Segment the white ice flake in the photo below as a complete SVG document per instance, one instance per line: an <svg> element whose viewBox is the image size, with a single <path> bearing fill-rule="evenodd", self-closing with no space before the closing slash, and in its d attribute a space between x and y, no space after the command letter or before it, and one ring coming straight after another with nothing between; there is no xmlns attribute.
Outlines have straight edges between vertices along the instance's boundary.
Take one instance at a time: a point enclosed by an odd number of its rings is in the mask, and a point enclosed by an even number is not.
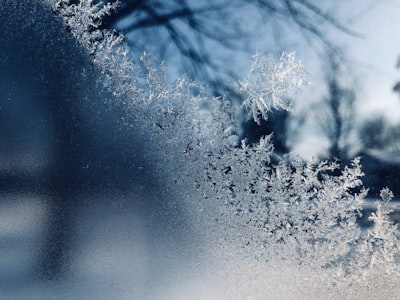
<svg viewBox="0 0 400 300"><path fill-rule="evenodd" d="M275 154L270 136L263 137L257 145L248 145L244 140L238 148L234 125L235 113L226 97L211 97L207 91L207 87L183 77L172 83L168 82L166 67L153 64L150 54L144 53L138 65L141 71L137 72L127 54L128 50L121 37L99 29L102 16L109 13L115 8L115 4L103 6L92 0L76 2L57 0L55 8L64 20L71 33L88 52L94 65L100 69L101 82L117 96L123 95L123 101L131 104L134 113L140 112L136 118L147 131L145 138L151 142L153 166L164 175L165 186L176 191L176 196L190 208L201 207L196 218L216 223L208 224L202 222L200 227L208 234L208 229L216 234L208 244L217 243L216 248L224 249L224 242L243 252L233 257L237 260L253 258L260 264L280 262L285 266L293 265L296 270L312 271L318 274L316 285L334 289L342 289L336 295L345 294L353 289L361 294L362 288L368 285L378 290L382 282L397 283L400 276L399 237L397 228L389 219L390 210L385 209L385 203L393 197L388 189L382 190L381 196L384 201L370 219L376 224L367 234L363 234L356 220L360 213L367 192L363 187L360 160L356 157L348 167L341 168L337 162L306 162L293 155L281 157ZM291 110L290 97L301 91L308 82L302 63L296 60L295 53L283 53L277 61L272 55L257 54L252 58L250 72L239 84L238 90L244 97L243 105L247 108L251 117L257 122L267 118L269 113L275 109ZM391 277L383 277L385 272L391 273Z"/></svg>
<svg viewBox="0 0 400 300"><path fill-rule="evenodd" d="M294 52L289 53L283 52L278 62L272 55L263 55L258 52L253 57L251 61L251 69L247 77L239 82L239 91L244 94L245 99L243 103L245 107L249 110L249 113L256 122L260 122L260 118L267 119L267 114L273 109L278 109L291 110L291 103L288 98L291 93L297 93L301 91L304 86L308 84L308 79L303 67L303 65L300 61L296 61Z"/></svg>

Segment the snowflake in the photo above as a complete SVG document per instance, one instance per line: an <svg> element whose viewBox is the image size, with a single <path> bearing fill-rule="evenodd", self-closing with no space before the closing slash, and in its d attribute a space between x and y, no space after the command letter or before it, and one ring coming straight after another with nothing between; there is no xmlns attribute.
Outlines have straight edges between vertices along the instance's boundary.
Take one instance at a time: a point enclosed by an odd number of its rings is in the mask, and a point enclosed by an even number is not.
<svg viewBox="0 0 400 300"><path fill-rule="evenodd" d="M308 84L308 79L301 62L295 60L295 52L289 53L283 52L278 62L272 55L265 56L257 52L253 57L251 61L251 69L247 77L239 82L239 92L243 93L245 98L243 104L249 111L250 116L258 123L260 122L260 117L266 120L268 112L274 109L278 109L291 110L291 103L288 99L289 94L293 92L297 93L301 91L304 86Z"/></svg>

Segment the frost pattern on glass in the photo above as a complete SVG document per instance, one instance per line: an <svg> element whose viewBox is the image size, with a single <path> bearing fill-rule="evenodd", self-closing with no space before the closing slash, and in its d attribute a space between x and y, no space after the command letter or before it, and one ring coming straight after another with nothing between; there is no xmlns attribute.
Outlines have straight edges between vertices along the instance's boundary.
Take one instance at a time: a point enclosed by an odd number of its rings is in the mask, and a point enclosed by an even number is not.
<svg viewBox="0 0 400 300"><path fill-rule="evenodd" d="M292 104L288 99L289 93L293 93L300 92L304 86L309 82L301 62L296 60L294 52L289 53L283 52L279 60L277 60L271 55L263 55L258 52L253 57L251 61L251 69L247 77L239 82L239 91L243 93L245 98L244 105L249 111L250 116L259 123L261 118L266 120L268 112L274 109L279 109L290 110Z"/></svg>
<svg viewBox="0 0 400 300"><path fill-rule="evenodd" d="M258 266L274 267L272 272L285 282L285 269L296 270L301 274L292 285L299 287L310 285L323 293L338 298L365 295L378 295L382 298L392 296L400 276L399 233L397 226L390 221L388 203L392 197L389 189L383 189L377 211L370 218L375 225L364 234L356 222L367 193L362 187L360 159L356 158L350 165L342 169L334 162L306 162L294 155L278 156L274 152L270 137L266 136L254 147L238 140L234 128L236 112L225 97L210 97L206 87L183 77L170 85L164 65L156 66L149 53L144 53L140 61L135 64L128 57L129 51L121 36L98 29L101 16L110 12L116 5L101 6L93 1L82 1L74 5L67 0L58 0L53 7L64 20L71 33L88 52L101 75L99 84L111 92L146 130L146 137L152 144L152 156L160 176L198 218L194 220L210 239L210 249L217 251L209 255L228 261L225 266L227 270L241 260L251 260ZM302 89L307 82L301 62L296 62L294 53L283 53L279 60L258 53L253 58L250 74L238 83L239 92L243 94L243 105L255 120L265 119L272 109L291 109L287 96ZM235 249L239 252L232 255L224 249Z"/></svg>

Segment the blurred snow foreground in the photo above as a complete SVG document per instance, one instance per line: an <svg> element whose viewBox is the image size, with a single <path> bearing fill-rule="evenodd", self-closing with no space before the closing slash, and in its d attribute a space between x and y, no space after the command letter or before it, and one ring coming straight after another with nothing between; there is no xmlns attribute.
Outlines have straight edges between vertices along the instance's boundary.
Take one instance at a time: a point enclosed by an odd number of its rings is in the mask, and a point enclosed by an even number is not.
<svg viewBox="0 0 400 300"><path fill-rule="evenodd" d="M390 222L388 203L394 195L387 189L383 189L377 211L370 217L375 226L364 232L356 222L367 194L360 179L363 175L358 158L341 170L336 162L306 162L294 155L278 157L268 135L252 146L238 140L235 129L236 119L240 111L231 106L227 97L210 97L207 87L183 77L172 83L168 82L166 66L154 63L149 53L144 53L139 62L132 61L122 36L98 29L103 15L113 12L117 4L103 6L94 1L42 0L2 0L0 4L1 47L0 52L2 106L6 107L9 94L15 90L22 90L18 97L23 98L13 111L24 113L24 106L41 107L32 126L41 127L51 141L36 146L48 156L43 164L21 155L31 176L15 175L14 187L21 187L21 191L6 191L8 177L4 173L15 172L16 165L2 158L2 211L0 215L0 253L7 256L9 245L3 237L14 232L36 239L26 222L36 220L36 231L43 231L46 248L34 255L47 257L54 265L67 252L71 256L60 266L48 265L45 271L63 272L63 277L54 276L51 281L27 280L11 266L0 274L0 297L7 299L315 299L394 299L399 295L400 256L398 227ZM307 84L307 77L293 53L285 53L278 59L258 53L253 58L250 73L237 84L237 91L243 95L243 106L255 120L267 118L272 109L291 109L287 99ZM39 199L23 193L33 188ZM75 230L68 239L63 235L69 228ZM48 119L42 117L41 110L54 115ZM3 267L12 260L2 257L0 261ZM28 268L29 262L19 262L19 268ZM30 217L17 219L19 205L19 211ZM72 217L76 225L63 224ZM31 277L39 273L32 266Z"/></svg>

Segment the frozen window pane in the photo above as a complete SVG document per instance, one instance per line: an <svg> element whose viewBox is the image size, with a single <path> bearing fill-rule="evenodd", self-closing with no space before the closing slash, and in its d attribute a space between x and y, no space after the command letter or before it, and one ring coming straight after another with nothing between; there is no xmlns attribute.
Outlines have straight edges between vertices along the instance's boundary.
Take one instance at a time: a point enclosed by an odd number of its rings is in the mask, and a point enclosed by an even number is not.
<svg viewBox="0 0 400 300"><path fill-rule="evenodd" d="M235 2L232 8L227 2L181 1L171 4L152 0L154 5L143 4L133 13L128 2L106 4L95 1L41 0L3 0L0 4L0 161L0 297L15 299L183 299L334 298L338 296L388 298L398 294L400 267L399 231L395 220L397 205L390 200L396 197L388 187L373 192L381 198L375 205L368 201L360 159L308 161L293 153L283 153L291 148L282 136L277 139L271 129L285 132L289 114L270 119L276 109L288 109L297 104L298 93L308 81L303 65L293 52L282 52L281 56L256 54L250 62L248 74L216 87L217 79L198 83L194 73L171 80L170 75L179 69L158 62L159 56L168 52L167 36L182 55L192 59L194 69L200 73L228 63L222 59L215 65L208 51L221 42L236 48L228 41L237 35L244 38L243 21L237 22L238 13L261 12L258 1ZM322 120L323 128L332 141L328 151L333 157L351 153L349 143L354 92L342 83L347 79L335 55L331 54L326 61L329 65L327 111L313 116L313 120ZM286 18L327 45L323 28L334 28L347 34L355 34L327 13L329 9L311 2L290 0L262 6L269 16ZM161 46L158 52L129 47L122 35L108 30L112 25L133 28L144 26L146 35L152 33ZM389 161L395 166L397 161L379 148L368 152L372 161L365 163L372 173L379 172L379 162ZM258 126L254 135L245 132L250 128L243 116L251 116ZM125 19L120 23L114 19L121 11L139 22L133 25ZM168 30L160 34L147 29L156 25ZM210 22L198 25L205 15ZM216 26L223 19L226 30ZM254 17L246 26L253 26ZM371 214L362 216L367 208Z"/></svg>

